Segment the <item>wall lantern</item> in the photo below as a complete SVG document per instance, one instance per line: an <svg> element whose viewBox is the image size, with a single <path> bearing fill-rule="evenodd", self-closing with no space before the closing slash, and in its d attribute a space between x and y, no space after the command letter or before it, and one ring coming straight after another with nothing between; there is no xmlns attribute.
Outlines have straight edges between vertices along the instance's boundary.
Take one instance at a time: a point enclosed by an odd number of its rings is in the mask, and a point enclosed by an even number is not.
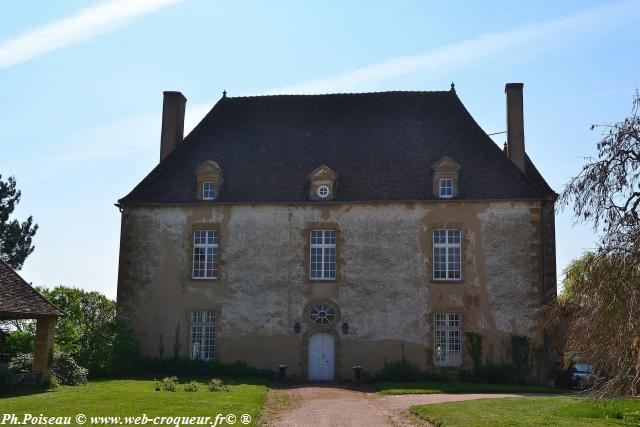
<svg viewBox="0 0 640 427"><path fill-rule="evenodd" d="M358 365L354 366L352 368L354 372L354 376L356 380L356 382L359 382L361 380L362 376L362 366Z"/></svg>
<svg viewBox="0 0 640 427"><path fill-rule="evenodd" d="M299 322L295 322L294 325L294 333L299 334L301 330L301 326Z"/></svg>
<svg viewBox="0 0 640 427"><path fill-rule="evenodd" d="M344 322L342 326L342 331L345 335L349 333L349 326L347 322Z"/></svg>

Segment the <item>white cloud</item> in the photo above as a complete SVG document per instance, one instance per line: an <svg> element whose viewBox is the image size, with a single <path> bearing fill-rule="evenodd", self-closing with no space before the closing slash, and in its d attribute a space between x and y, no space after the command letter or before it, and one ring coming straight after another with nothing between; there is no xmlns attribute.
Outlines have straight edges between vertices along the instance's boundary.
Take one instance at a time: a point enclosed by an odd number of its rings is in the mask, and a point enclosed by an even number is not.
<svg viewBox="0 0 640 427"><path fill-rule="evenodd" d="M0 42L0 69L9 67L26 61L44 53L51 52L113 30L129 23L138 18L168 6L182 2L186 0L109 0L81 10L72 15L29 30L14 38Z"/></svg>
<svg viewBox="0 0 640 427"><path fill-rule="evenodd" d="M640 0L629 0L589 10L570 17L531 24L509 31L482 35L476 38L448 45L418 55L395 58L383 62L352 70L335 76L307 81L295 85L264 91L265 95L282 93L297 94L329 93L354 91L373 86L385 80L418 73L425 75L436 76L479 61L494 58L508 53L514 55L531 55L533 51L538 54L545 49L583 36L593 37L600 32L604 32L628 22L635 22L640 14Z"/></svg>

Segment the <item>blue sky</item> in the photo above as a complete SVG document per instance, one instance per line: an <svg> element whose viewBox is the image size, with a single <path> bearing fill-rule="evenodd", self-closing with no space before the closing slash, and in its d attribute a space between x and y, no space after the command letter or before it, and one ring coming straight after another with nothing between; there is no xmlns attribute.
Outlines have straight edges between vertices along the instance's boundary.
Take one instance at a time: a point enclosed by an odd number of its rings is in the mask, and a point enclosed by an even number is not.
<svg viewBox="0 0 640 427"><path fill-rule="evenodd" d="M117 277L120 214L113 204L132 189L158 161L162 90L180 90L187 96L187 128L192 128L227 89L229 96L276 93L311 93L395 90L444 90L454 80L458 95L487 133L505 130L504 83L524 81L526 149L556 192L579 170L585 156L593 154L599 134L588 129L591 124L620 120L630 111L632 96L639 83L640 0L611 2L590 0L518 2L514 1L453 2L403 1L386 2L330 1L293 1L117 0L100 2L80 0L57 2L32 0L28 2L0 1L0 175L16 177L24 196L15 216L22 219L31 213L40 227L35 240L36 250L23 267L22 276L35 284L49 286L60 284L101 291L115 298ZM559 272L571 258L594 246L595 234L588 226L574 226L570 211L557 216L557 243ZM494 140L502 146L504 135L497 135Z"/></svg>

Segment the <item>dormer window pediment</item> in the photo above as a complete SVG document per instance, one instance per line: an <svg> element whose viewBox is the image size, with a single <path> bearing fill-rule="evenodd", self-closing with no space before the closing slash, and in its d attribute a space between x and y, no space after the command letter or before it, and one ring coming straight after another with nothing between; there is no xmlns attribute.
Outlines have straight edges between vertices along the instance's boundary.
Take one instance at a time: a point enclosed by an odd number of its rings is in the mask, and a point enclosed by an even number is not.
<svg viewBox="0 0 640 427"><path fill-rule="evenodd" d="M444 156L437 162L431 166L433 182L432 183L432 192L435 197L446 199L453 198L459 195L460 191L460 164L448 156Z"/></svg>
<svg viewBox="0 0 640 427"><path fill-rule="evenodd" d="M307 176L309 180L309 198L312 200L322 201L323 200L330 200L334 199L336 190L336 182L338 175L326 165L321 165L309 174Z"/></svg>
<svg viewBox="0 0 640 427"><path fill-rule="evenodd" d="M212 201L218 199L224 180L222 170L216 162L209 160L207 160L197 167L195 171L197 184L196 191L196 199L206 201Z"/></svg>

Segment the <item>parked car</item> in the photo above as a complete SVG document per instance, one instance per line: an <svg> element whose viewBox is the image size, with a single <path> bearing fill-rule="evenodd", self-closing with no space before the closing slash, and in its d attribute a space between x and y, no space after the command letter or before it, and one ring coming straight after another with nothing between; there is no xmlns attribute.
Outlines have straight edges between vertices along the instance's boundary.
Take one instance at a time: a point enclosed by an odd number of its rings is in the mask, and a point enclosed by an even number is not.
<svg viewBox="0 0 640 427"><path fill-rule="evenodd" d="M570 379L571 385L575 386L579 386L582 381L588 378L593 376L593 366L589 364L583 363L575 363L570 369Z"/></svg>

